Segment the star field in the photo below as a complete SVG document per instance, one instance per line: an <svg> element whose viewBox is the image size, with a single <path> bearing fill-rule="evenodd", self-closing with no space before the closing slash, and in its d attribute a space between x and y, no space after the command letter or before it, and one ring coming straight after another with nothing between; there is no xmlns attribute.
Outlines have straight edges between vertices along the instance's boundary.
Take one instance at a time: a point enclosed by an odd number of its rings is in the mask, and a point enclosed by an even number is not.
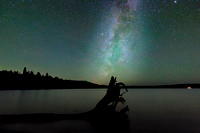
<svg viewBox="0 0 200 133"><path fill-rule="evenodd" d="M191 83L200 82L199 76L200 72L200 4L199 0L104 0L85 0L81 1L75 0L61 0L57 1L53 0L0 0L0 7L0 70L15 70L22 71L24 66L35 72L39 71L44 74L47 72L52 75L66 79L85 80L106 85L111 75L117 76L118 80L130 85L174 84L175 83Z"/></svg>

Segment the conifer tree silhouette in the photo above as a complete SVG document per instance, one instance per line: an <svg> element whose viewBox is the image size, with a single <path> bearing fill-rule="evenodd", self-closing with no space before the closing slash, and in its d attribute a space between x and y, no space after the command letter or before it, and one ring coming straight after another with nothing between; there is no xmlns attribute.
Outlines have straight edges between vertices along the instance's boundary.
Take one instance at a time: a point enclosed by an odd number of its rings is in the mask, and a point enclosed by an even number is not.
<svg viewBox="0 0 200 133"><path fill-rule="evenodd" d="M24 76L27 72L27 70L25 66L23 70L23 74Z"/></svg>

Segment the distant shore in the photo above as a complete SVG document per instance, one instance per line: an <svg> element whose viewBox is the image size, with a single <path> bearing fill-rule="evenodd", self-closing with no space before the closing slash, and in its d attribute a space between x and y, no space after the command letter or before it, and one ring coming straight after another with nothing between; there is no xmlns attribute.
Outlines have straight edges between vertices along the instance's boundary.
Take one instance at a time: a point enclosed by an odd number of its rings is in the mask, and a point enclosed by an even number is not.
<svg viewBox="0 0 200 133"><path fill-rule="evenodd" d="M49 85L45 86L45 82L43 83L39 83L32 86L28 86L24 85L20 86L20 85L15 86L17 83L16 84L14 80L13 82L9 82L12 84L5 86L4 84L1 88L0 86L0 90L48 90L65 89L104 89L108 87L109 86L103 85L99 85L93 84L89 82L85 81L70 81L74 83L79 85L71 85L70 83L70 86L61 84L56 85L55 81L50 87ZM178 84L176 85L167 85L149 86L127 86L128 89L200 89L200 84ZM25 81L23 81L27 83L28 84L32 84L31 82ZM70 82L69 80L66 84L69 82Z"/></svg>
<svg viewBox="0 0 200 133"><path fill-rule="evenodd" d="M160 85L146 86L127 86L127 88L132 88L136 89L136 88L140 89L147 88L152 89L161 88L165 89L170 88L185 89L183 88L192 89L196 88L196 89L200 88L200 84L174 84L172 85Z"/></svg>
<svg viewBox="0 0 200 133"><path fill-rule="evenodd" d="M41 75L38 71L35 75L33 72L34 71L27 71L26 67L24 67L23 72L24 73L20 73L17 71L8 71L6 70L0 71L0 90L32 90L51 89L86 89L103 88L107 88L107 85L100 85L90 82L86 81L70 80L65 80L61 78L55 77L50 76L47 72L46 75ZM187 88L187 89L200 88L200 84L198 83L194 84L186 83L188 84L182 84L166 85L162 85L142 86L127 86L127 88L136 89L143 89L147 88L149 89L164 88L162 89L169 88L178 88L182 89Z"/></svg>

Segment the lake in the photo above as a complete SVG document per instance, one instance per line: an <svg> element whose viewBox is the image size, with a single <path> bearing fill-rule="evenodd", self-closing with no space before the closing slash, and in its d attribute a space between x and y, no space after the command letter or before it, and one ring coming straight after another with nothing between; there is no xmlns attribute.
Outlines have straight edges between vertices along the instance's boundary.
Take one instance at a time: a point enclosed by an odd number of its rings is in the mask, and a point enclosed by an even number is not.
<svg viewBox="0 0 200 133"><path fill-rule="evenodd" d="M124 105L119 104L117 109L119 110L126 105L128 105L130 110L127 114L129 115L130 124L128 132L141 133L145 132L146 133L152 132L153 133L180 133L200 133L200 89L190 89L192 90L184 89L129 89L129 92L124 94L123 96L126 100L126 104ZM93 109L98 102L106 93L106 89L60 89L58 90L22 90L0 91L0 114L12 114L45 113L76 113L85 112L89 110ZM55 132L64 133L68 132L73 133L91 133L96 132L93 126L89 122L81 120L64 120L60 121L37 123L24 123L2 124L0 126L0 131L18 132L45 133L53 133Z"/></svg>

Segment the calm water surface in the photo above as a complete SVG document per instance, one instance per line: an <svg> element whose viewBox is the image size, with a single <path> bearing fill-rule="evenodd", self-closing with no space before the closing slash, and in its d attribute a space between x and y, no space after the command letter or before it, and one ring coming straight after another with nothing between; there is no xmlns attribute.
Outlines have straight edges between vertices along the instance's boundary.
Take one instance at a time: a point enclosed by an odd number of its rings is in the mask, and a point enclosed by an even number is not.
<svg viewBox="0 0 200 133"><path fill-rule="evenodd" d="M126 99L126 104L129 106L130 110L127 114L128 114L130 122L130 128L129 132L158 132L175 133L180 132L189 133L200 133L200 90L198 89L186 90L188 89L129 89L128 93L124 94L124 98ZM85 89L65 90L61 89L59 90L20 90L4 91L0 91L0 114L13 114L36 113L75 113L84 112L93 109L97 103L106 93L106 89ZM92 126L89 122L85 121L74 121L64 120L66 121L61 121L45 123L26 123L4 124L0 125L0 131L29 132L74 132L95 132ZM119 104L117 109L119 110L124 106Z"/></svg>

